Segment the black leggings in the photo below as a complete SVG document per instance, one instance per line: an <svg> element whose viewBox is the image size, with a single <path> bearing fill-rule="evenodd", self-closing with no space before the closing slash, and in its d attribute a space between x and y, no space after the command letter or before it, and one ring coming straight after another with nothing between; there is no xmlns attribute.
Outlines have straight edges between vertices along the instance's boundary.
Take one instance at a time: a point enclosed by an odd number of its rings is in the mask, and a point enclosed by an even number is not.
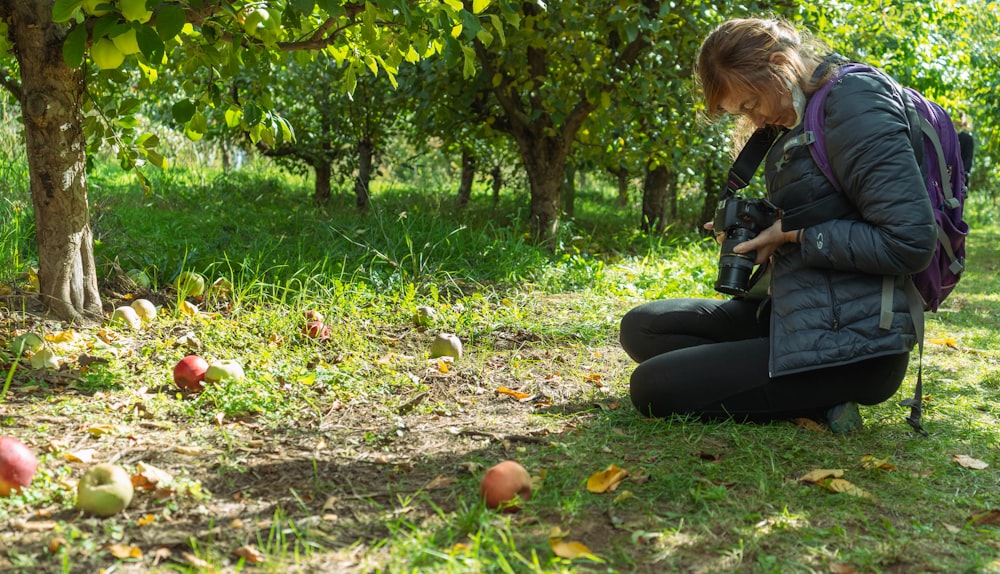
<svg viewBox="0 0 1000 574"><path fill-rule="evenodd" d="M871 405L887 400L896 392L905 376L909 358L908 353L873 358L846 365L824 368L773 378L769 376L768 315L757 318L758 300L673 299L650 302L628 312L621 321L620 340L625 351L639 364L631 376L630 393L634 405L642 413L657 417L684 414L694 415L706 420L731 417L737 420L759 422L800 417L824 420L827 408L848 401Z"/></svg>

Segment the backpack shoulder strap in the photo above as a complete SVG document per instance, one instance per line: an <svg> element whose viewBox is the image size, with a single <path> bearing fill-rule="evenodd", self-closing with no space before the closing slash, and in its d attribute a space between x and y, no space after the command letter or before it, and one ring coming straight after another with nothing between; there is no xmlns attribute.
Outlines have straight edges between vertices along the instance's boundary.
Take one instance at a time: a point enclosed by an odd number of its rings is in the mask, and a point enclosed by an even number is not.
<svg viewBox="0 0 1000 574"><path fill-rule="evenodd" d="M847 74L859 72L870 72L881 73L875 68L865 64L851 62L841 65L834 73L811 97L807 105L803 120L805 133L812 133L813 143L808 147L815 162L820 169L838 191L843 191L843 186L833 173L827 153L824 131L825 117L825 100L834 86Z"/></svg>

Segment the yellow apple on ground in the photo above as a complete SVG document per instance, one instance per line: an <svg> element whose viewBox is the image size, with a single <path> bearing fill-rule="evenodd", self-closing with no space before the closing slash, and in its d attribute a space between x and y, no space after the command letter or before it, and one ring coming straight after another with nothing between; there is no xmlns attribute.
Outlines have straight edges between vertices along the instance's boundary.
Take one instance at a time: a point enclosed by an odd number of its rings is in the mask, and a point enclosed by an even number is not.
<svg viewBox="0 0 1000 574"><path fill-rule="evenodd" d="M91 48L91 55L94 62L100 69L105 70L119 68L124 61L125 56L114 44L110 39L104 37L96 41Z"/></svg>
<svg viewBox="0 0 1000 574"><path fill-rule="evenodd" d="M480 494L487 506L492 509L500 509L506 512L516 511L520 509L519 504L530 499L532 492L532 485L531 478L528 472L520 463L510 460L502 462L487 470L481 481Z"/></svg>
<svg viewBox="0 0 1000 574"><path fill-rule="evenodd" d="M244 371L240 363L234 360L217 360L209 365L204 377L205 383L215 383L226 380L231 380L240 381L244 379Z"/></svg>
<svg viewBox="0 0 1000 574"><path fill-rule="evenodd" d="M449 356L456 360L461 359L463 352L463 346L461 341L456 335L449 333L440 333L435 338L431 345L430 352L430 357L435 358Z"/></svg>
<svg viewBox="0 0 1000 574"><path fill-rule="evenodd" d="M93 466L87 470L78 483L77 506L85 512L102 517L107 517L118 513L127 508L131 501L134 493L134 488L129 474L122 468L116 465L107 463L102 463Z"/></svg>
<svg viewBox="0 0 1000 574"><path fill-rule="evenodd" d="M110 319L111 323L117 323L129 327L134 330L138 330L141 326L141 319L136 310L136 309L130 306L120 306L115 309L112 314Z"/></svg>
<svg viewBox="0 0 1000 574"><path fill-rule="evenodd" d="M157 314L157 310L154 304L148 300L140 298L133 301L130 305L142 321L150 321L155 318Z"/></svg>
<svg viewBox="0 0 1000 574"><path fill-rule="evenodd" d="M30 485L38 466L37 458L31 450L18 439L8 436L1 436L0 441L0 496L6 497L13 493L19 493L21 489Z"/></svg>
<svg viewBox="0 0 1000 574"><path fill-rule="evenodd" d="M49 348L45 347L36 352L29 361L33 369L43 369L58 370L60 367L60 361L58 356Z"/></svg>

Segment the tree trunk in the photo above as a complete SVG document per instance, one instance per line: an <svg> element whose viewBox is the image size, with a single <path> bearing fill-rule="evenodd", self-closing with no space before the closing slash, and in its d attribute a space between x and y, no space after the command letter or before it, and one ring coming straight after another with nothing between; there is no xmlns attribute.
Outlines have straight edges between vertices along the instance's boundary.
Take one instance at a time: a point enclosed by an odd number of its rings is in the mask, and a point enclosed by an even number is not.
<svg viewBox="0 0 1000 574"><path fill-rule="evenodd" d="M493 207L496 208L499 204L500 191L503 185L503 177L501 165L495 165L491 171L493 200Z"/></svg>
<svg viewBox="0 0 1000 574"><path fill-rule="evenodd" d="M564 175L561 193L561 200L563 211L571 220L575 214L576 174L576 169L572 162L567 162Z"/></svg>
<svg viewBox="0 0 1000 574"><path fill-rule="evenodd" d="M332 173L331 164L328 159L324 157L319 157L314 163L315 178L314 193L314 204L319 205L327 203L331 197L331 175Z"/></svg>
<svg viewBox="0 0 1000 574"><path fill-rule="evenodd" d="M370 185L373 163L374 147L370 141L364 139L359 142L357 147L358 159L358 173L355 182L356 206L361 211L367 211L370 206Z"/></svg>
<svg viewBox="0 0 1000 574"><path fill-rule="evenodd" d="M666 209L669 190L672 186L676 175L666 166L661 164L651 170L647 168L647 172L643 188L643 195L641 229L648 233L654 232L658 234L663 232L666 227Z"/></svg>
<svg viewBox="0 0 1000 574"><path fill-rule="evenodd" d="M703 186L705 194L701 212L701 217L702 223L712 221L714 218L719 199L720 193L723 189L726 182L725 178L728 174L720 166L720 162L715 161L714 158L707 158L704 163L704 173ZM701 232L706 235L712 234L700 225L698 227Z"/></svg>
<svg viewBox="0 0 1000 574"><path fill-rule="evenodd" d="M458 208L463 208L467 206L471 197L471 193L475 175L476 163L476 158L468 148L462 149L462 157L461 161L462 167L457 199Z"/></svg>
<svg viewBox="0 0 1000 574"><path fill-rule="evenodd" d="M11 37L16 45L21 81L21 106L35 218L39 261L38 276L41 302L54 315L64 321L98 320L103 314L98 290L86 182L86 143L82 128L82 108L85 92L84 75L81 69L70 69L63 60L62 47L68 29L52 22L53 1L18 1L2 1L0 11L6 13Z"/></svg>
<svg viewBox="0 0 1000 574"><path fill-rule="evenodd" d="M628 204L628 172L626 168L621 167L613 173L617 176L618 196L618 203L619 207L626 207Z"/></svg>
<svg viewBox="0 0 1000 574"><path fill-rule="evenodd" d="M526 130L514 133L528 178L530 189L530 232L536 241L551 244L558 230L560 215L560 194L569 147L556 137L538 137L532 132Z"/></svg>

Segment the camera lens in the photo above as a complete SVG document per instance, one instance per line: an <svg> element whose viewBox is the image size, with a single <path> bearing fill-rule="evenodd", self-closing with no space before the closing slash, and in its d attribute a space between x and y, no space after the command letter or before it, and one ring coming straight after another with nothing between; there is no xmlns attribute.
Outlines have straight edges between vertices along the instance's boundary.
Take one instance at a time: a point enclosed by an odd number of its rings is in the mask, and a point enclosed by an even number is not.
<svg viewBox="0 0 1000 574"><path fill-rule="evenodd" d="M739 227L723 241L721 252L718 277L714 288L719 292L731 295L745 295L749 289L749 279L755 266L756 252L738 254L732 251L735 246L755 236L751 231Z"/></svg>

